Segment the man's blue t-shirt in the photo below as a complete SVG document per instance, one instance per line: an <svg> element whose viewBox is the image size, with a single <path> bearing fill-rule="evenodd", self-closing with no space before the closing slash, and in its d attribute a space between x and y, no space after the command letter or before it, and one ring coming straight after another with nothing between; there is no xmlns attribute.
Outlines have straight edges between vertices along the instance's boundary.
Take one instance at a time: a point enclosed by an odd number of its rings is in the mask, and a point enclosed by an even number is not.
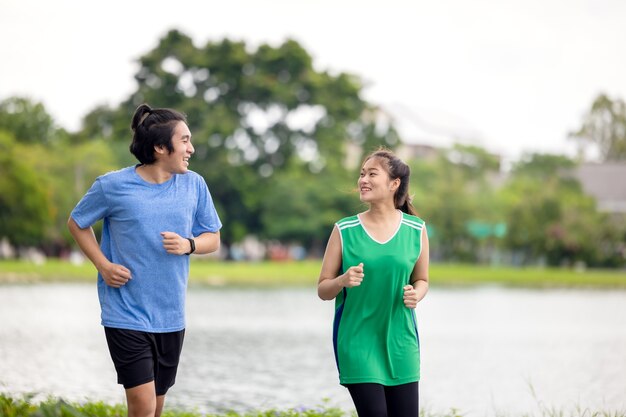
<svg viewBox="0 0 626 417"><path fill-rule="evenodd" d="M130 270L132 279L118 289L107 285L98 273L98 291L101 308L102 326L158 333L179 331L185 328L185 300L189 268L189 257L167 253L163 246L161 232L167 231L176 233L183 237L194 237L206 232L217 232L222 226L204 179L193 171L174 175L166 183L156 184L146 182L136 172L134 166L100 176L73 210L71 216L80 228L86 228L103 218L103 229L100 247L104 254L111 262L125 266Z"/></svg>

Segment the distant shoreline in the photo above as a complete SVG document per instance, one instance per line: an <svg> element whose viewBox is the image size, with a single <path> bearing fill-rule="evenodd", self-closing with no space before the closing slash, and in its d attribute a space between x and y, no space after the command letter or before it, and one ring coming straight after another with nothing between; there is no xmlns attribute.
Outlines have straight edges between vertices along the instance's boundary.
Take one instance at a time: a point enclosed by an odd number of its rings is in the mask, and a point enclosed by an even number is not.
<svg viewBox="0 0 626 417"><path fill-rule="evenodd" d="M438 286L466 287L470 286L493 285L521 288L573 288L618 289L626 290L626 270L607 270L589 269L582 271L563 268L554 268L493 266L461 264L442 264L432 263L430 270L430 285ZM189 285L275 287L279 286L298 287L316 287L322 260L241 262L193 259L190 270ZM51 259L42 264L21 261L5 260L0 261L0 284L15 284L77 282L95 282L96 270L88 261L79 265L56 259Z"/></svg>

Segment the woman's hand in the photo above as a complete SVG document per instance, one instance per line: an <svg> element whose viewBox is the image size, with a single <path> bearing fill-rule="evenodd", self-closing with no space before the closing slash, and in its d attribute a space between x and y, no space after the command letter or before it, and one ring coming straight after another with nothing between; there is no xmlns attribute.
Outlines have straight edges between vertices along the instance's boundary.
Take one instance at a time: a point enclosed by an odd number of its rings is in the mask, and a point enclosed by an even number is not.
<svg viewBox="0 0 626 417"><path fill-rule="evenodd" d="M418 301L418 295L416 289L411 285L407 285L403 287L404 292L403 297L404 304L407 308L411 308L412 309L416 308Z"/></svg>
<svg viewBox="0 0 626 417"><path fill-rule="evenodd" d="M356 266L352 266L345 272L341 278L341 285L348 288L360 286L362 281L364 277L363 268L363 263L360 263Z"/></svg>

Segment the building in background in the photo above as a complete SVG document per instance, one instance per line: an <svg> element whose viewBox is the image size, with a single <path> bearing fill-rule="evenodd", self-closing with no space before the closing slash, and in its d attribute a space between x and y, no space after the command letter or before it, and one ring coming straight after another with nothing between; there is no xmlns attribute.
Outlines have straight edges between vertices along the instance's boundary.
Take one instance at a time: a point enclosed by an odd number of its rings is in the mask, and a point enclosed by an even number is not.
<svg viewBox="0 0 626 417"><path fill-rule="evenodd" d="M611 214L613 217L626 221L626 163L610 162L602 163L582 163L576 170L574 175L580 182L585 193L594 197L597 202L597 206L599 211Z"/></svg>

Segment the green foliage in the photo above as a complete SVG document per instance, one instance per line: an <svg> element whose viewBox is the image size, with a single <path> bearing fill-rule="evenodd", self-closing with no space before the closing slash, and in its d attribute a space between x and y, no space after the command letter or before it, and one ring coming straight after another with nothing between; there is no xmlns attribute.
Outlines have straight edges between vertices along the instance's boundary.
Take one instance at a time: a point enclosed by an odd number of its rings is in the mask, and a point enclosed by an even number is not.
<svg viewBox="0 0 626 417"><path fill-rule="evenodd" d="M19 143L36 143L47 144L51 143L63 133L56 129L52 118L47 112L43 104L34 102L26 98L20 97L12 97L0 102L0 131L4 131L11 132Z"/></svg>
<svg viewBox="0 0 626 417"><path fill-rule="evenodd" d="M69 403L61 399L55 399L51 398L38 404L32 403L30 398L20 399L15 399L0 393L0 417L125 417L127 413L126 407L122 405L109 405L102 402L92 402L81 404ZM324 406L314 408L298 407L293 409L258 411L242 413L232 412L213 414L167 409L162 412L162 417L348 417L352 415L337 408Z"/></svg>
<svg viewBox="0 0 626 417"><path fill-rule="evenodd" d="M35 168L24 162L23 154L12 136L4 131L0 131L0 237L5 237L17 246L28 245L35 245L41 242L51 219L51 203L49 194L41 180L41 175Z"/></svg>
<svg viewBox="0 0 626 417"><path fill-rule="evenodd" d="M66 246L71 240L66 224L70 212L97 176L113 169L115 165L111 150L104 141L95 141L72 145L64 141L60 141L46 147L38 145L19 146L23 161L38 173L38 180L47 192L51 205L49 224L44 233L46 240L41 246L59 245Z"/></svg>
<svg viewBox="0 0 626 417"><path fill-rule="evenodd" d="M450 149L442 150L437 157L431 160L412 161L412 189L416 192L414 203L421 217L426 221L430 240L432 258L454 261L473 262L481 260L481 247L494 244L490 241L483 241L474 233L471 225L476 222L496 225L502 221L500 206L494 187L488 180L499 172L499 159L477 147L456 145Z"/></svg>
<svg viewBox="0 0 626 417"><path fill-rule="evenodd" d="M341 218L355 211L359 202L354 190L356 181L349 181L346 176L338 179L326 174L319 174L313 181L311 172L303 167L298 167L282 174L272 182L272 186L267 188L262 205L262 224L264 232L263 237L269 239L275 239L284 242L300 242L307 248L323 246L328 238L335 222Z"/></svg>
<svg viewBox="0 0 626 417"><path fill-rule="evenodd" d="M16 400L4 394L0 394L0 417L126 417L126 407L121 405L108 405L102 402L79 404L68 403L63 400L51 399L38 404L31 403L29 398ZM324 404L315 408L300 407L284 410L251 411L246 413L228 412L217 414L194 412L167 409L163 411L162 417L356 417L356 412L347 412ZM569 409L550 407L540 403L538 413L526 413L522 416L529 417L536 415L540 417L626 417L626 411L621 410L593 410L588 408L576 407ZM420 411L420 417L462 417L463 413L454 407L445 412L439 413ZM495 415L506 417L513 414L499 412Z"/></svg>
<svg viewBox="0 0 626 417"><path fill-rule="evenodd" d="M561 175L568 172L576 166L576 162L567 157L562 155L544 154L532 153L523 155L521 159L514 164L512 170L512 176L517 177L523 177L538 181L542 181L543 179ZM562 181L568 178L561 178Z"/></svg>
<svg viewBox="0 0 626 417"><path fill-rule="evenodd" d="M430 267L430 281L432 286L466 286L495 285L528 288L591 288L626 289L626 275L621 270L593 269L579 270L568 268L532 267L511 267L487 265L432 263ZM199 286L209 285L213 286L269 288L276 287L295 287L312 288L316 285L321 266L321 259L312 260L281 262L268 261L256 262L229 262L207 261L203 259L192 259L189 281L190 285ZM22 261L0 261L0 284L15 283L21 284L34 283L69 282L93 283L97 272L91 263L86 262L81 265L75 265L65 261L49 259L43 265Z"/></svg>
<svg viewBox="0 0 626 417"><path fill-rule="evenodd" d="M24 399L15 399L0 393L0 417L22 417L29 416L33 413L36 408L35 406L30 404L28 396Z"/></svg>
<svg viewBox="0 0 626 417"><path fill-rule="evenodd" d="M71 239L65 225L71 210L97 176L115 167L110 147L103 140L77 143L62 131L53 129L53 121L42 106L24 99L8 99L0 109L0 119L16 122L4 124L9 133L0 129L0 236L6 237L15 245L30 245L42 247L49 253L57 255L62 248L67 247ZM35 138L27 134L42 134L46 131L46 136ZM14 135L20 135L29 139L13 140Z"/></svg>
<svg viewBox="0 0 626 417"><path fill-rule="evenodd" d="M65 224L70 211L99 174L136 163L127 148L131 138L130 119L137 105L145 101L155 107L173 107L187 114L195 149L190 167L206 179L224 226L221 233L225 248L249 235L303 245L315 254L321 252L335 220L364 208L352 191L358 175L355 168L364 154L382 145L393 148L400 140L392 124L375 105L362 100L363 82L356 75L315 70L312 57L298 42L289 39L278 45L260 44L257 48L226 39L196 46L186 34L173 30L161 37L156 47L138 58L137 89L117 107L98 106L85 116L81 130L71 135L58 128L42 104L16 96L0 102L0 238L8 238L13 245L36 245L52 256L62 254L72 242ZM427 223L433 261L496 263L500 254L509 255L514 264L531 264L543 260L552 265L583 263L592 266L622 266L626 261L623 251L626 230L597 211L594 201L584 194L579 183L570 174L577 162L561 155L527 154L514 165L507 181L503 181L498 157L477 146L454 145L451 149L440 149L436 156L407 161L412 169L411 190L415 207ZM598 146L606 160L624 159L626 152L626 106L623 101L600 94L573 137Z"/></svg>
<svg viewBox="0 0 626 417"><path fill-rule="evenodd" d="M604 94L600 94L594 101L588 113L584 116L582 125L579 130L570 134L570 138L577 139L582 149L587 145L591 144L596 146L603 161L622 161L626 160L626 103L620 99L612 99Z"/></svg>
<svg viewBox="0 0 626 417"><path fill-rule="evenodd" d="M225 226L221 237L227 242L238 241L247 234L289 235L282 231L265 233L261 217L272 217L265 213L266 199L267 183L272 182L292 165L302 165L308 170L311 180L317 174L347 175L344 165L350 143L369 149L381 145L392 146L399 140L391 124L384 124L377 109L361 99L362 83L358 77L342 73L335 75L315 70L311 56L294 39L277 46L262 44L254 51L244 43L226 39L197 47L187 35L173 29L163 37L156 48L139 58L140 68L135 77L138 83L138 89L117 109L97 108L84 119L84 130L78 135L85 140L91 137L101 137L128 144L130 132L128 126L131 115L138 104L146 102L153 106L175 108L187 114L196 150L191 167L207 179Z"/></svg>
<svg viewBox="0 0 626 417"><path fill-rule="evenodd" d="M617 255L620 243L620 236L605 216L597 212L594 199L584 194L578 181L568 174L574 165L573 161L561 156L536 155L528 155L525 160L516 165L508 182L502 192L507 202L507 222L510 228L505 240L508 248L521 254L523 264L543 258L551 265L581 261L592 266L600 266L614 264L619 261Z"/></svg>
<svg viewBox="0 0 626 417"><path fill-rule="evenodd" d="M97 176L115 167L111 149L103 140L82 143L62 130L54 128L54 122L41 105L22 98L11 98L0 103L0 237L7 237L12 244L20 246L30 245L42 248L48 253L57 255L71 240L65 224L71 210Z"/></svg>

